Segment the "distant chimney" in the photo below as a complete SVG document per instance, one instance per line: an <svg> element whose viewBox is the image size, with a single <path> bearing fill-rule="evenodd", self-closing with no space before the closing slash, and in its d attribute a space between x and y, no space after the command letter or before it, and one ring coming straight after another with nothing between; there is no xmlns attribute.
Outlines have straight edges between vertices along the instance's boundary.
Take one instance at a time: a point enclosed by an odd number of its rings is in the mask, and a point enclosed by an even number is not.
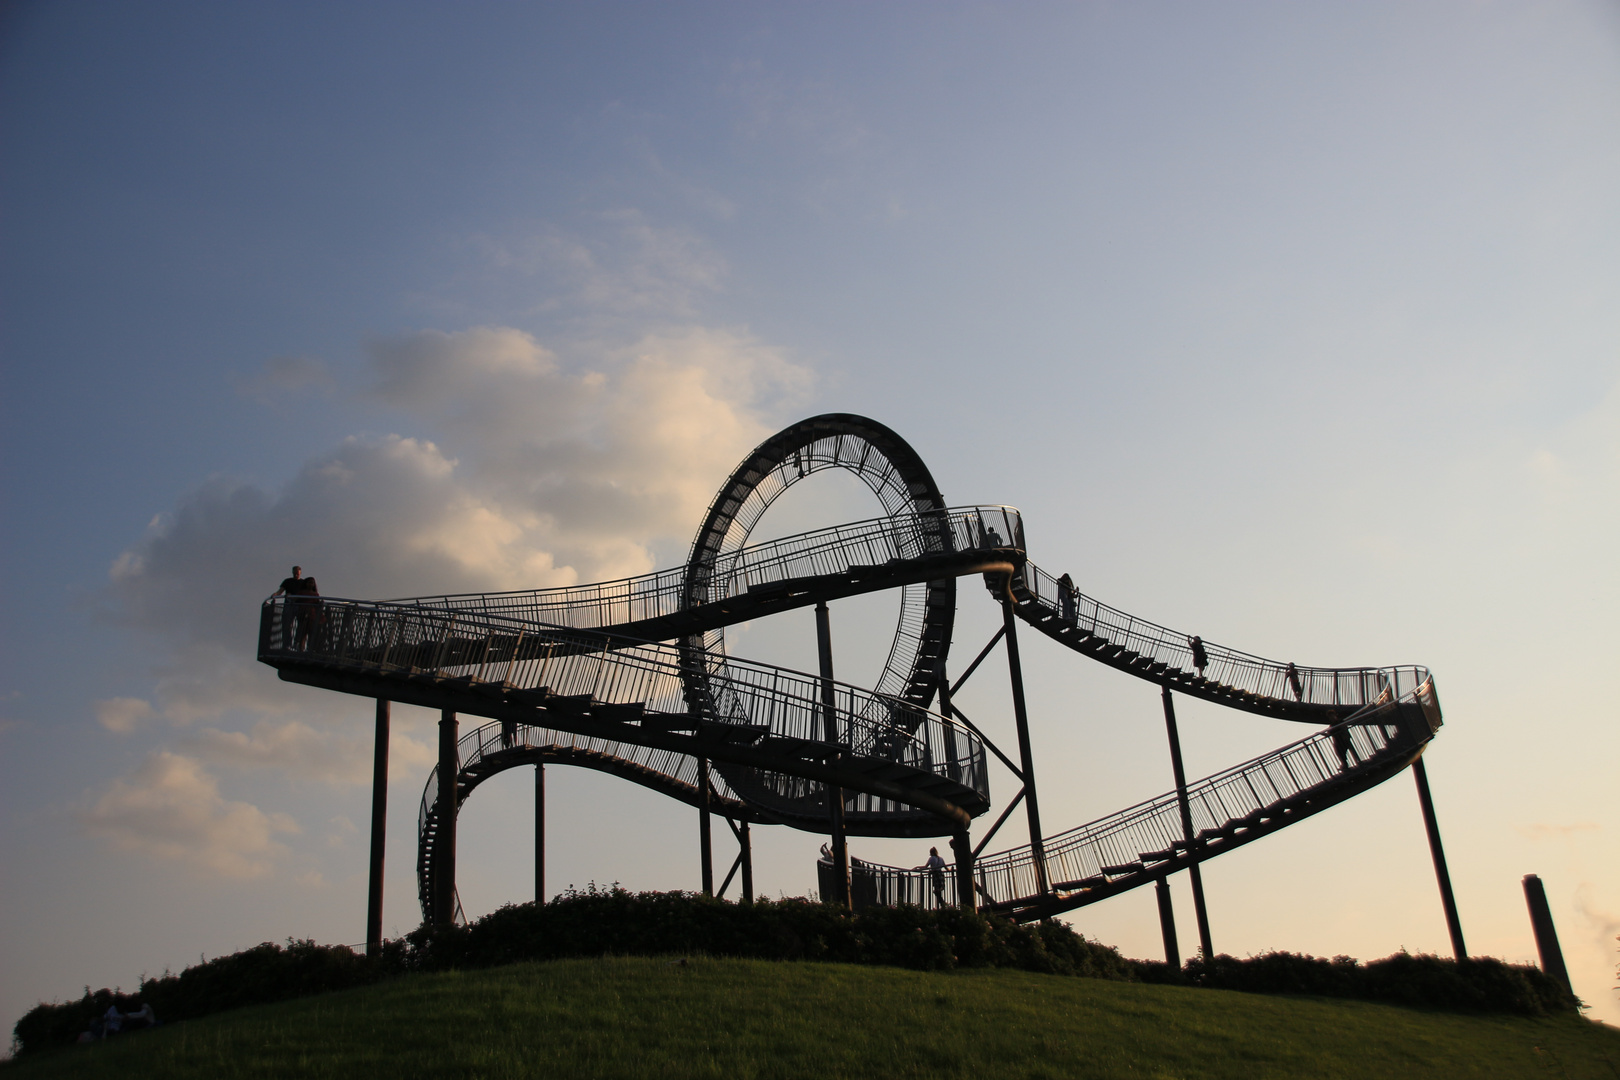
<svg viewBox="0 0 1620 1080"><path fill-rule="evenodd" d="M1573 995L1573 990L1561 952L1542 881L1537 875L1531 874L1523 877L1523 886L1538 950L1542 970Z"/></svg>

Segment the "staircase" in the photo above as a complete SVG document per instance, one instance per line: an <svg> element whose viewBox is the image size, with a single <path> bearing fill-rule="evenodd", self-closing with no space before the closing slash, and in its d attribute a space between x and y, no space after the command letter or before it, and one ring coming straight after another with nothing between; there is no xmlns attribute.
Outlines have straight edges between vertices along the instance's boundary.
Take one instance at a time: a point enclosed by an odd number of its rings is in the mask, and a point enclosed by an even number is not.
<svg viewBox="0 0 1620 1080"><path fill-rule="evenodd" d="M1308 723L1332 724L1371 704L1410 697L1421 687L1438 710L1429 669L1419 666L1312 668L1271 660L1200 640L1206 662L1201 669L1194 661L1193 636L1143 620L1074 591L1066 601L1060 580L1028 561L1010 582L1018 617L1077 653L1172 690L1252 713Z"/></svg>

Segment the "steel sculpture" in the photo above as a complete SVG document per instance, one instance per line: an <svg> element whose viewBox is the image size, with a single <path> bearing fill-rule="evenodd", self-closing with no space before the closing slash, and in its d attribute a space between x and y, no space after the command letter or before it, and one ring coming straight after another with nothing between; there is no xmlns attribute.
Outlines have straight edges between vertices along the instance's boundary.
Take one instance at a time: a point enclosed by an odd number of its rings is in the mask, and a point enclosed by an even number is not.
<svg viewBox="0 0 1620 1080"><path fill-rule="evenodd" d="M307 640L291 640L282 632L294 613L282 597L264 602L258 656L287 680L378 699L377 799L386 783L387 700L441 709L441 764L427 779L418 822L418 893L426 920L458 919L454 874L455 810L484 779L509 768L536 767L537 893L543 893L543 766L562 763L606 771L700 808L704 889L712 889L710 815L726 819L740 846L722 893L741 869L745 896L752 896L750 825L780 824L831 836L831 854L820 866L823 896L851 903L961 904L1024 919L1044 919L1153 882L1158 893L1168 956L1177 954L1166 877L1186 869L1193 880L1201 950L1212 952L1199 864L1337 804L1414 765L1454 948L1462 955L1462 940L1420 757L1442 723L1433 680L1425 667L1317 668L1269 660L1162 627L1104 605L1028 561L1019 511L1003 506L947 507L927 467L897 433L864 417L833 413L797 423L762 443L730 476L704 518L685 566L622 580L567 588L365 601L325 598L319 623ZM1042 833L1018 647L1019 621L1078 653L1160 687L1175 790L1089 824L1052 835ZM1303 739L1215 775L1188 782L1183 773L1173 705L1175 692L1252 713L1320 726ZM765 510L793 484L827 468L846 470L868 486L885 516L757 544L748 541ZM899 625L874 690L835 681L828 602L892 588L901 590ZM729 656L723 643L726 626L804 606L817 609L819 667L813 675ZM998 643L1008 651L1018 761L994 746L952 698ZM949 837L958 866L941 890L926 872L846 860L844 835ZM958 577L979 574L1004 610L1003 627L952 682L947 673ZM986 751L997 757L1022 786L974 846L970 824L991 808ZM1018 806L1025 808L1031 843L988 856L983 849ZM381 811L376 809L368 937L380 936ZM459 735L461 712L496 720Z"/></svg>

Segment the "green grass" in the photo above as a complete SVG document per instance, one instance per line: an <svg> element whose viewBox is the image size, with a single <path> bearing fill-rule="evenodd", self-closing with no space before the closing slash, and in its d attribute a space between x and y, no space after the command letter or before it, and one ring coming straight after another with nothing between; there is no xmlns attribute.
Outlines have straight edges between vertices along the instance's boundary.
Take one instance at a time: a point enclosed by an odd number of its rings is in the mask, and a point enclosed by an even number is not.
<svg viewBox="0 0 1620 1080"><path fill-rule="evenodd" d="M1569 1077L1620 1080L1620 1033L1574 1017L1533 1020L1420 1012L1358 1002L1276 997L989 970L936 973L847 965L696 959L684 966L657 958L557 960L476 971L413 976L350 991L224 1013L93 1046L50 1051L0 1068L4 1080L58 1077L339 1077L350 1080L432 1077L761 1077L1003 1080L1025 1077L1237 1078Z"/></svg>

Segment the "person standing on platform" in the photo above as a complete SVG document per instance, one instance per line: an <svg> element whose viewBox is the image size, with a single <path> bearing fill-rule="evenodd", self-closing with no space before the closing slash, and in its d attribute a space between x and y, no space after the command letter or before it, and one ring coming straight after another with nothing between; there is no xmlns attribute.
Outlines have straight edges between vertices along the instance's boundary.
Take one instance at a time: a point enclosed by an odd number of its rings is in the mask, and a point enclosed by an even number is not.
<svg viewBox="0 0 1620 1080"><path fill-rule="evenodd" d="M937 903L941 907L945 906L944 888L945 884L945 861L940 855L936 847L931 847L930 856L922 866L917 869L927 871L932 890Z"/></svg>
<svg viewBox="0 0 1620 1080"><path fill-rule="evenodd" d="M291 577L285 579L272 597L286 596L288 600L283 619L283 640L285 649L305 648L310 633L319 614L320 604L318 588L314 578L302 576L302 568L294 565Z"/></svg>
<svg viewBox="0 0 1620 1080"><path fill-rule="evenodd" d="M275 592L271 594L272 598L285 596L289 598L283 606L282 626L283 648L288 650L292 649L294 641L294 621L293 616L296 602L291 598L302 594L303 585L302 570L300 566L293 566L291 576L283 580Z"/></svg>

